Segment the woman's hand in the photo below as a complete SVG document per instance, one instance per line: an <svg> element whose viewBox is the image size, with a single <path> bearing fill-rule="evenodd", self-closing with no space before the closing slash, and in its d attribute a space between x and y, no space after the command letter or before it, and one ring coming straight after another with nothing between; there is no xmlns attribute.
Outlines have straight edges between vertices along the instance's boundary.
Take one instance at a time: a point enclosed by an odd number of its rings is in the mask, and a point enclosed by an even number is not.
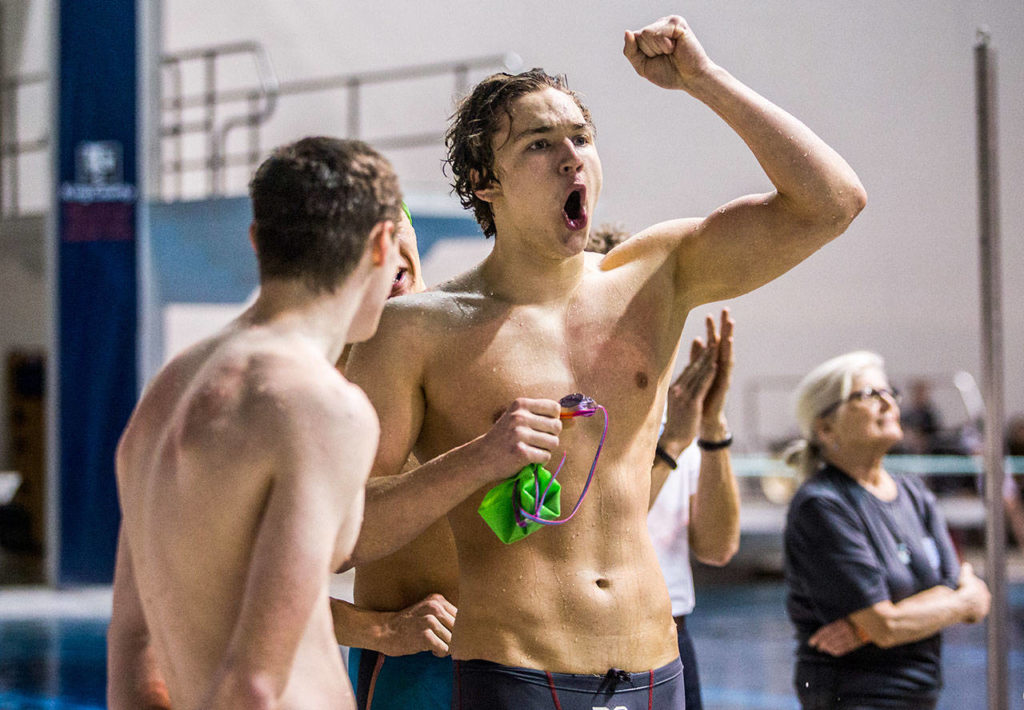
<svg viewBox="0 0 1024 710"><path fill-rule="evenodd" d="M833 656L842 656L863 646L867 643L858 632L854 623L847 618L841 618L818 629L808 640L808 644L817 650Z"/></svg>
<svg viewBox="0 0 1024 710"><path fill-rule="evenodd" d="M986 617L990 611L991 595L986 584L974 574L972 565L963 562L958 582L957 595L961 597L965 607L963 618L964 623L977 623Z"/></svg>

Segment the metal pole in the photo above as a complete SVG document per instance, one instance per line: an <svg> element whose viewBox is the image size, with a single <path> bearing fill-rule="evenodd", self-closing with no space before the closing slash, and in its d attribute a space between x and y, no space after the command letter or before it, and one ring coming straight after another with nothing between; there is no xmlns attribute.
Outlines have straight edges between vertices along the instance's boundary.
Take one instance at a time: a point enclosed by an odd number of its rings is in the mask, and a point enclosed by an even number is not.
<svg viewBox="0 0 1024 710"><path fill-rule="evenodd" d="M0 3L0 220L5 215L5 202L4 193L5 187L4 172L4 165L7 159L6 148L6 142L7 138L5 121L6 115L7 75L7 69L4 36L5 20L3 3Z"/></svg>
<svg viewBox="0 0 1024 710"><path fill-rule="evenodd" d="M360 92L361 81L357 78L352 78L347 82L348 90L348 99L347 138L354 139L359 138L360 132L361 109L360 104L361 99Z"/></svg>
<svg viewBox="0 0 1024 710"><path fill-rule="evenodd" d="M209 193L216 196L220 194L220 174L221 167L218 142L215 129L216 107L216 88L217 84L216 69L217 54L211 50L204 53L204 64L205 86L204 100L205 108L205 128L209 174Z"/></svg>
<svg viewBox="0 0 1024 710"><path fill-rule="evenodd" d="M1004 416L1003 386L1004 380L1002 300L999 230L998 154L996 97L996 59L987 31L979 28L975 49L979 206L979 219L982 322L983 389L985 397L985 439L986 553L985 574L992 596L991 610L987 622L987 670L988 710L1008 710L1008 659L1005 553L1005 525L1003 495L1005 468L1003 436Z"/></svg>

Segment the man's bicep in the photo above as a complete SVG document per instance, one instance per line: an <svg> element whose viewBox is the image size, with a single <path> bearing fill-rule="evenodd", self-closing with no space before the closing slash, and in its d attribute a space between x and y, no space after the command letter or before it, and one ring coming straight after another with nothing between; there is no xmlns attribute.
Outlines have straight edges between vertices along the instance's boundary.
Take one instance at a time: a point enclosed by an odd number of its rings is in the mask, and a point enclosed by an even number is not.
<svg viewBox="0 0 1024 710"><path fill-rule="evenodd" d="M747 293L777 278L811 255L827 241L822 235L829 230L820 229L820 220L803 219L786 208L786 198L778 193L749 195L733 200L707 216L678 246L678 285L688 291L694 305L727 299Z"/></svg>
<svg viewBox="0 0 1024 710"><path fill-rule="evenodd" d="M377 414L382 432L371 476L399 474L415 444L422 424L425 402L422 387L422 368L418 353L409 352L416 349L406 344L404 348L389 347L385 333L371 341L360 344L353 348L345 374L346 378L365 392Z"/></svg>
<svg viewBox="0 0 1024 710"><path fill-rule="evenodd" d="M111 631L128 630L145 633L146 627L136 583L126 531L122 523L118 538L114 579L113 586L113 602Z"/></svg>
<svg viewBox="0 0 1024 710"><path fill-rule="evenodd" d="M338 536L347 509L351 509L348 493L331 485L332 475L326 468L300 459L289 469L279 468L272 479L254 537L242 597L225 661L242 668L269 674L273 680L275 693L282 692L290 675L297 651L318 604L326 602L326 590Z"/></svg>

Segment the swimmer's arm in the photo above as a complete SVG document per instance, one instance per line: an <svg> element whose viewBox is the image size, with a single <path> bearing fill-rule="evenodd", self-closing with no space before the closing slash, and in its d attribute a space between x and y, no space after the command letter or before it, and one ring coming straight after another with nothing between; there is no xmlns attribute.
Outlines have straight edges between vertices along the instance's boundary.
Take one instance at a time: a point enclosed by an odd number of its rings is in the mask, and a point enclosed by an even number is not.
<svg viewBox="0 0 1024 710"><path fill-rule="evenodd" d="M547 463L557 445L561 428L559 403L552 400L518 398L488 432L431 460L408 472L398 475L383 473L400 469L409 452L394 458L388 455L387 435L382 436L377 460L384 465L374 467L374 472L367 484L363 524L355 550L342 570L382 558L409 543L429 526L482 487L509 477L530 463Z"/></svg>
<svg viewBox="0 0 1024 710"><path fill-rule="evenodd" d="M376 611L359 607L349 602L333 598L330 601L336 639L342 645L373 650L392 657L428 651L439 657L448 655L450 651L451 636L457 610L445 597L439 594L431 594L419 602L399 611Z"/></svg>
<svg viewBox="0 0 1024 710"><path fill-rule="evenodd" d="M685 90L717 113L748 145L775 188L774 192L743 197L728 203L701 221L679 220L654 226L649 230L676 244L676 284L681 300L690 306L733 297L755 289L789 270L843 231L864 206L867 196L858 178L847 162L798 120L756 93L711 61L681 17L657 22L642 33L627 33L625 53L639 74L665 88ZM663 239L653 239L646 243L657 244Z"/></svg>
<svg viewBox="0 0 1024 710"><path fill-rule="evenodd" d="M361 410L353 398L318 387L289 386L283 395L268 392L267 399L273 401L252 419L253 440L260 440L259 432L274 432L261 438L267 443L266 471L253 471L253 475L268 475L266 495L253 539L237 543L251 548L242 595L225 654L200 707L207 708L276 707L289 682L298 651L313 615L326 610L328 581L340 533L348 515L352 514L372 459L377 432L370 406L363 400ZM337 461L348 461L349 475L339 475Z"/></svg>
<svg viewBox="0 0 1024 710"><path fill-rule="evenodd" d="M163 676L159 670L151 647L148 627L139 597L126 537L123 526L119 537L113 589L113 605L108 635L108 666L107 705L112 710L170 710L171 704Z"/></svg>
<svg viewBox="0 0 1024 710"><path fill-rule="evenodd" d="M557 446L561 425L557 401L521 398L512 403L489 431L399 476L420 434L425 410L423 360L443 326L425 317L423 326L412 321L419 315L403 319L401 310L407 307L393 301L386 306L376 337L353 348L344 376L363 389L375 407L381 423L382 434L366 492L364 519L357 545L345 568L376 560L401 548L481 487L510 476L529 463L546 463ZM472 396L472 386L467 384L467 396Z"/></svg>

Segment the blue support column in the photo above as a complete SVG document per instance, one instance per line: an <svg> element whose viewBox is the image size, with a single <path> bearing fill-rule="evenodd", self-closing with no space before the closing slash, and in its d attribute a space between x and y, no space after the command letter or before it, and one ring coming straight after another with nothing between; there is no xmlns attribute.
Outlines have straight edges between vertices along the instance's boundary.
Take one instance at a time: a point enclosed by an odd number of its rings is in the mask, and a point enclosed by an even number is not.
<svg viewBox="0 0 1024 710"><path fill-rule="evenodd" d="M137 121L138 54L135 0L59 0L57 119L57 295L54 353L57 359L58 434L59 526L56 581L59 585L109 582L112 578L119 518L114 471L115 444L136 400L137 285L136 280Z"/></svg>

